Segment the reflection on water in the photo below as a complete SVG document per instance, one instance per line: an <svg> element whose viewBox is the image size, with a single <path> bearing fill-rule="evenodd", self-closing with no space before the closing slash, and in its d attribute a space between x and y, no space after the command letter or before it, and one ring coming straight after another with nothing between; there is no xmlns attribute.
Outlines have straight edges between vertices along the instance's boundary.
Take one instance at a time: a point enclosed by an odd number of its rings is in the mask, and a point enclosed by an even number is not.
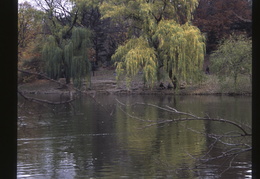
<svg viewBox="0 0 260 179"><path fill-rule="evenodd" d="M212 140L198 132L213 133L221 133L234 128L222 123L211 123L203 121L194 121L178 123L168 123L157 125L152 125L159 120L175 119L175 115L150 106L134 104L137 102L154 104L160 106L168 105L182 111L189 112L201 116L220 117L242 123L247 126L251 126L251 97L192 96L127 96L97 95L95 99L103 105L96 104L90 97L83 96L71 104L56 106L35 104L21 99L18 104L19 112L17 178L24 178L104 178L206 178L216 178L221 174L221 178L251 178L251 151L236 157L232 162L232 166L229 166L229 162L221 161L213 161L194 169L197 164L196 159L206 154L211 148L210 155L218 154L225 150L225 146L219 145L211 149ZM56 96L37 96L54 100L61 100ZM115 98L128 105L124 106L117 104ZM247 139L247 144L252 139Z"/></svg>

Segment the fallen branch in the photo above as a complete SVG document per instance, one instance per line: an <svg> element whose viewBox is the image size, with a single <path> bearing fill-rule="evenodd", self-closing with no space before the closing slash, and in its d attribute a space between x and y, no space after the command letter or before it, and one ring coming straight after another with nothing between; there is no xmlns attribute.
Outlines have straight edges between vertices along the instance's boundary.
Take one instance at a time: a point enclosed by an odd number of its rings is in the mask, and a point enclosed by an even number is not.
<svg viewBox="0 0 260 179"><path fill-rule="evenodd" d="M226 123L234 126L241 130L244 133L239 136L252 136L252 134L248 133L242 126L232 121L224 119L218 118L210 118L209 116L205 118L206 117L199 117L193 114L179 111L176 109L166 105L166 107L163 107L148 103L143 103L137 102L133 104L130 106L137 105L145 105L157 108L163 110L167 112L173 113L190 117L191 118L185 118L171 119L159 121L155 123L150 124L144 127L149 127L155 125L167 123L174 122L188 121L197 120L212 121ZM123 103L116 99L117 102L122 105L126 106L127 105ZM132 116L133 118L139 118L137 117L136 117ZM146 121L148 120L145 120L141 119L141 120ZM151 121L149 122L153 122L155 121ZM131 115L127 114L130 116L131 117Z"/></svg>
<svg viewBox="0 0 260 179"><path fill-rule="evenodd" d="M40 73L34 72L18 69L19 72L35 75L40 76L48 80L59 84L59 85L67 87L70 90L74 90L78 92L83 93L89 96L92 100L103 108L109 115L110 116L112 116L113 112L107 111L109 110L105 108L104 105L103 105L95 99L95 94L93 95L90 94L85 91L83 91L70 85L66 84L56 80L50 78L43 73ZM71 99L66 101L60 102L54 102L46 100L43 100L26 96L24 95L22 91L18 89L18 93L23 97L26 99L34 102L43 103L58 105L64 104L66 103L70 103L76 99Z"/></svg>
<svg viewBox="0 0 260 179"><path fill-rule="evenodd" d="M117 99L116 100L120 106L132 106L139 105L150 106L164 111L168 113L173 113L178 115L174 115L174 119L165 119L157 121L153 120L146 120L136 116L132 115L120 108L125 114L134 119L144 122L148 122L149 124L144 125L141 129L153 126L157 126L162 124L182 122L185 121L195 121L202 120L212 122L219 122L228 124L233 126L239 130L234 131L230 131L224 134L210 134L203 132L198 131L190 128L185 128L187 129L200 134L209 137L215 140L208 146L208 150L200 157L193 156L187 152L186 152L188 156L195 160L199 162L199 163L194 170L198 169L198 166L205 164L209 161L223 159L228 161L224 162L229 162L228 167L221 172L222 174L231 168L233 162L236 157L241 154L247 152L252 151L252 146L248 144L242 142L246 137L250 137L253 135L248 132L243 126L235 122L229 120L218 118L212 118L207 115L207 117L200 117L190 113L179 111L176 109L169 106L162 107L157 105L146 103L142 103L138 102L128 105L125 104ZM219 143L227 147L225 150L219 154L215 156L210 155L213 149Z"/></svg>
<svg viewBox="0 0 260 179"><path fill-rule="evenodd" d="M82 91L78 89L73 87L74 86L71 86L67 84L61 82L57 80L52 79L47 76L43 73L40 73L28 71L24 70L18 69L19 72L30 74L40 76L48 80L59 84L59 85L68 87L68 89L71 89L72 87L73 90L81 92Z"/></svg>
<svg viewBox="0 0 260 179"><path fill-rule="evenodd" d="M35 98L30 97L26 96L18 89L17 93L18 91L18 95L19 94L27 100L34 102L47 103L47 104L58 105L69 103L70 103L76 99L72 99L65 101L55 102L47 100L46 100Z"/></svg>

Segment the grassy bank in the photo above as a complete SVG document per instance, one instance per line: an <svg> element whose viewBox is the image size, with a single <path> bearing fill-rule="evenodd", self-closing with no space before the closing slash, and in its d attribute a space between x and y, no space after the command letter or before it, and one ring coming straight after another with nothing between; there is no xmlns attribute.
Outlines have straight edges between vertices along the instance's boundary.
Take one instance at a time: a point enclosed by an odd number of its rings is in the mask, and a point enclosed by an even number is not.
<svg viewBox="0 0 260 179"><path fill-rule="evenodd" d="M179 94L186 94L205 95L217 94L222 95L251 95L252 91L252 88L251 83L249 79L245 77L239 79L236 86L235 87L234 82L232 78L228 77L224 79L218 79L218 77L214 75L205 75L204 79L200 84L192 85L187 85L186 89L180 90L179 89Z"/></svg>
<svg viewBox="0 0 260 179"><path fill-rule="evenodd" d="M205 75L203 81L198 84L188 84L184 85L182 89L174 90L163 89L159 89L159 82L155 87L151 89L144 87L140 73L133 81L128 89L123 77L119 83L116 82L114 70L110 70L101 68L92 75L91 80L91 85L83 87L83 91L88 92L102 93L113 94L167 94L190 95L213 95L217 94L228 95L250 95L252 89L250 79L245 77L240 77L235 87L232 78L227 78L220 80L214 75ZM63 93L67 91L67 89L63 89L59 84L46 80L36 80L36 81L19 85L19 89L27 93Z"/></svg>

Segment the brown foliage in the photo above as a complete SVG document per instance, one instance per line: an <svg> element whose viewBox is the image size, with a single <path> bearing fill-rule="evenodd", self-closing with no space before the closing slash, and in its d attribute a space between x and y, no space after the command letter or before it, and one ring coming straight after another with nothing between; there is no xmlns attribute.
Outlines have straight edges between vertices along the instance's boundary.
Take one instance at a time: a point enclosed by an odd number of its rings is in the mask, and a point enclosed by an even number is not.
<svg viewBox="0 0 260 179"><path fill-rule="evenodd" d="M209 53L216 48L217 43L222 39L227 37L232 33L247 33L250 37L252 28L251 25L251 16L252 12L251 8L250 1L244 0L201 0L194 16L193 24L197 26L201 31L207 35L207 52Z"/></svg>

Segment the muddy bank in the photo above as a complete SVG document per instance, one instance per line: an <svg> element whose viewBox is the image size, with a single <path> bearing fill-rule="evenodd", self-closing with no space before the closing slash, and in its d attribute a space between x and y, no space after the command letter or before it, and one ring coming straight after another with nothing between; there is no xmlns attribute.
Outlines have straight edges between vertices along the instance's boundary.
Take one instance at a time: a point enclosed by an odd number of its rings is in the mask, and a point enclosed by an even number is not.
<svg viewBox="0 0 260 179"><path fill-rule="evenodd" d="M206 89L202 86L194 87L189 86L184 89L175 90L167 89L151 89L140 87L133 88L127 89L122 87L118 87L116 83L117 82L104 82L104 81L101 83L97 83L96 82L95 87L93 83L93 88L86 88L81 91L82 93L91 94L124 94L128 95L132 94L151 95L250 95L252 94L247 92L241 93L221 93L214 90ZM58 84L51 82L47 80L39 80L34 82L21 85L19 85L19 90L24 94L65 94L76 93L75 89L70 89L66 87L63 87Z"/></svg>

